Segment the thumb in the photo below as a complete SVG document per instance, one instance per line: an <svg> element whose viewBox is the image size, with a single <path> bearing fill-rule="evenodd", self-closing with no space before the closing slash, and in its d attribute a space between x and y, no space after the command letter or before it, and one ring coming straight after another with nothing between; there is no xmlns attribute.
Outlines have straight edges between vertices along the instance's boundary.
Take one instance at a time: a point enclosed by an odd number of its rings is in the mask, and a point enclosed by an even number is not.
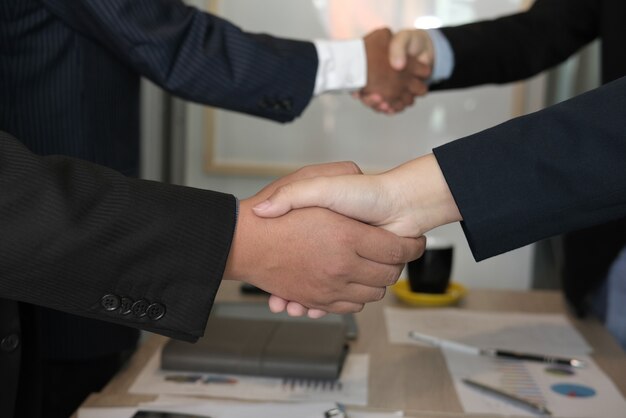
<svg viewBox="0 0 626 418"><path fill-rule="evenodd" d="M323 178L314 178L295 182L282 186L275 190L273 194L264 201L253 207L253 210L256 215L261 217L270 218L281 216L294 209L306 207L327 207L325 194L321 192L325 188L322 186Z"/></svg>
<svg viewBox="0 0 626 418"><path fill-rule="evenodd" d="M390 43L389 48L389 57L390 65L396 70L402 70L406 65L406 61L409 47L411 39L409 32L405 30L398 33L393 37Z"/></svg>

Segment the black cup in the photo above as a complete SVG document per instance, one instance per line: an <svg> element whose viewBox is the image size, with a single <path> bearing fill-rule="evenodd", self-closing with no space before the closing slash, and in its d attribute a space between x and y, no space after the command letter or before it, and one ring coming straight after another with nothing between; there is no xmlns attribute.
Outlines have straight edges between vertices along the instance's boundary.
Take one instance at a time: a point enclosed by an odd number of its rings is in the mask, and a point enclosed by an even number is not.
<svg viewBox="0 0 626 418"><path fill-rule="evenodd" d="M453 247L451 243L433 238L428 238L426 249L422 257L407 264L409 284L412 292L421 293L440 294L445 293L449 285L452 268L453 254Z"/></svg>

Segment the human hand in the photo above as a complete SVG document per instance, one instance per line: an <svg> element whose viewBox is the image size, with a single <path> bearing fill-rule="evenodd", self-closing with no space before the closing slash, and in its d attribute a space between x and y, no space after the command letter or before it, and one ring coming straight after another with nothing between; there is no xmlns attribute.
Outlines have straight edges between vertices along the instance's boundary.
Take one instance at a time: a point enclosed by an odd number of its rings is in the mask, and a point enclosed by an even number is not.
<svg viewBox="0 0 626 418"><path fill-rule="evenodd" d="M416 30L403 30L395 34L389 43L388 56L389 65L394 69L412 75L420 82L416 85L420 88L413 91L414 95L411 98L411 104L415 96L424 96L428 91L428 87L426 81L432 73L434 62L434 49L431 38L426 31L418 29ZM362 101L362 103L376 111L391 114L396 113L399 107L388 100L384 98L382 94L366 88L354 94L354 97Z"/></svg>
<svg viewBox="0 0 626 418"><path fill-rule="evenodd" d="M265 190L258 195L241 201L238 224L224 275L225 279L244 280L286 300L295 301L306 307L335 313L357 312L361 310L364 303L377 300L384 296L386 286L395 283L405 263L420 256L424 248L424 240L400 238L388 232L319 208L312 208L294 211L278 219L263 219L254 215L251 208L265 199Z"/></svg>
<svg viewBox="0 0 626 418"><path fill-rule="evenodd" d="M367 84L362 90L355 94L367 105L379 111L390 113L398 112L413 104L415 96L427 93L427 87L424 81L430 74L428 69L417 61L406 64L401 68L394 68L390 63L390 48L393 44L391 31L386 28L373 31L364 38L367 58ZM419 78L418 73L424 77Z"/></svg>
<svg viewBox="0 0 626 418"><path fill-rule="evenodd" d="M254 212L260 217L275 217L283 215L293 209L307 207L318 207L327 208L344 215L383 228L400 236L409 237L418 237L435 227L462 219L444 177L434 156L430 154L409 162L387 172L377 175L342 175L334 177L318 177L290 183L278 188L268 199L254 207Z"/></svg>
<svg viewBox="0 0 626 418"><path fill-rule="evenodd" d="M255 199L264 200L273 194L276 189L292 182L320 176L357 175L362 173L361 169L353 162L346 161L344 162L338 162L307 166L300 169L269 184L255 195ZM290 316L302 316L306 315L312 318L317 319L325 316L328 312L318 309L310 309L297 302L287 300L275 295L270 295L268 303L270 310L275 313L287 311Z"/></svg>

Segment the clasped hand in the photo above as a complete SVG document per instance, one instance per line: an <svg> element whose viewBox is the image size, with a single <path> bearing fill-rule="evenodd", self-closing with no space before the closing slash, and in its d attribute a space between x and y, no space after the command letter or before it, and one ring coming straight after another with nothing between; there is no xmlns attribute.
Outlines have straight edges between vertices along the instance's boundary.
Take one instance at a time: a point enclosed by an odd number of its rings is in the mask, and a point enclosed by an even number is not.
<svg viewBox="0 0 626 418"><path fill-rule="evenodd" d="M415 97L425 95L428 91L427 79L431 76L434 63L434 52L431 39L425 30L403 30L392 36L390 29L379 29L368 34L364 39L367 58L367 86L352 95L377 112L393 114L401 111L413 104Z"/></svg>
<svg viewBox="0 0 626 418"><path fill-rule="evenodd" d="M365 303L379 300L384 296L386 287L396 282L406 262L418 258L423 252L426 241L422 238L403 238L385 230L356 220L325 208L315 207L298 209L274 218L262 218L253 212L253 207L267 200L274 192L295 182L316 177L320 178L344 175L360 176L360 169L353 163L336 163L307 167L273 183L251 198L241 201L235 234L223 278L248 282L286 301L294 301L293 305L313 309L311 316L325 312L344 313L361 311Z"/></svg>

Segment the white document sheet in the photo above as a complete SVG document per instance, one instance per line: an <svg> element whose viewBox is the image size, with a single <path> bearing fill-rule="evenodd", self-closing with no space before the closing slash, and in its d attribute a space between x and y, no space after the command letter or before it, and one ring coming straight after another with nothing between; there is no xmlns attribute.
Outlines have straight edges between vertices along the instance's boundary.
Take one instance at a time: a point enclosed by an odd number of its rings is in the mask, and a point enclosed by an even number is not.
<svg viewBox="0 0 626 418"><path fill-rule="evenodd" d="M282 418L324 418L324 412L336 407L334 402L266 403L235 401L205 400L187 397L161 396L153 402L145 403L138 407L119 408L107 407L80 408L77 418L131 418L138 409L204 415L214 418L257 418L261 417ZM404 414L400 411L387 413L363 411L350 411L349 418L401 418Z"/></svg>
<svg viewBox="0 0 626 418"><path fill-rule="evenodd" d="M389 338L392 343L424 345L409 338L407 333L413 331L481 348L494 348L567 357L573 356L586 362L586 367L580 369L556 367L537 362L509 360L494 358L450 350L443 350L447 365L463 408L468 413L525 416L538 416L531 411L514 405L510 402L467 386L461 379L468 378L546 405L555 417L576 417L613 418L626 415L626 402L614 384L592 360L588 355L591 348L564 315L542 314L476 312L458 309L409 309L387 308L385 314Z"/></svg>
<svg viewBox="0 0 626 418"><path fill-rule="evenodd" d="M453 308L447 309L417 309L385 308L385 315L389 342L422 345L408 337L409 330L481 348L491 348L547 354L558 356L573 356L591 353L591 348L563 314L537 314L471 311Z"/></svg>
<svg viewBox="0 0 626 418"><path fill-rule="evenodd" d="M132 393L206 396L250 400L277 401L323 401L338 402L349 405L367 405L368 388L369 356L364 354L348 354L338 384L320 383L273 378L186 372L164 371L159 368L161 351L158 351L145 366L129 390Z"/></svg>

